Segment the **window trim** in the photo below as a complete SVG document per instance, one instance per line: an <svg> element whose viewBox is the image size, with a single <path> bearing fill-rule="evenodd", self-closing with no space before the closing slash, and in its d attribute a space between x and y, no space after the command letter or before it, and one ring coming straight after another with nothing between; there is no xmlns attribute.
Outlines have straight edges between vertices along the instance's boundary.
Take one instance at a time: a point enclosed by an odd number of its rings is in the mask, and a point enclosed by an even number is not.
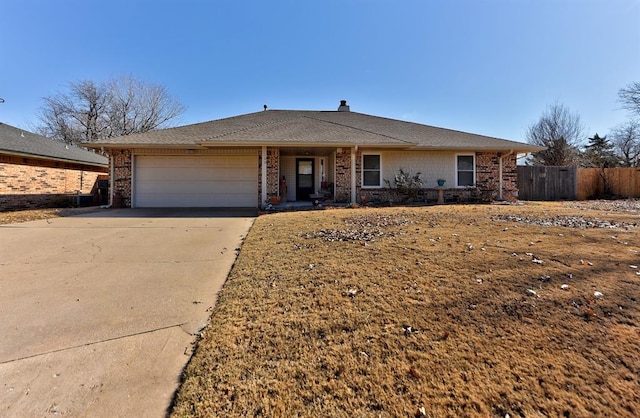
<svg viewBox="0 0 640 418"><path fill-rule="evenodd" d="M374 152L361 153L361 188L371 189L382 188L383 186L382 158L382 154ZM379 160L379 166L380 166L378 170L365 170L364 164L364 160L365 156L378 156ZM365 185L364 182L365 174L364 176L365 171L379 171L379 185Z"/></svg>
<svg viewBox="0 0 640 418"><path fill-rule="evenodd" d="M464 188L477 187L476 168L476 153L457 153L455 157L455 178L456 188ZM459 185L459 175L460 171L458 167L459 160L457 159L460 157L473 157L473 185ZM464 172L471 172L471 170L461 170Z"/></svg>

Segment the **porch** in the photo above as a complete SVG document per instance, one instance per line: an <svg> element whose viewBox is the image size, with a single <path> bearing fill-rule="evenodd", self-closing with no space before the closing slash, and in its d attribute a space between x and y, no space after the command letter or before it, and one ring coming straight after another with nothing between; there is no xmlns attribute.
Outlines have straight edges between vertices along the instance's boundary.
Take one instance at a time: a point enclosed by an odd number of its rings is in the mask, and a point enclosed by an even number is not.
<svg viewBox="0 0 640 418"><path fill-rule="evenodd" d="M263 149L267 156L267 164L263 169L266 180L266 195L265 204L281 208L287 206L300 208L310 206L325 201L345 203L352 201L349 193L350 181L338 181L341 174L344 180L350 178L350 163L346 165L340 163L340 155L344 154L350 156L352 150L335 147L290 147L280 147ZM347 169L347 173L341 173Z"/></svg>
<svg viewBox="0 0 640 418"><path fill-rule="evenodd" d="M262 206L270 205L280 208L293 203L304 203L300 207L321 203L389 205L413 203L429 204L466 202L473 203L493 200L512 199L517 193L515 186L515 154L505 158L498 153L470 153L462 154L449 151L411 151L387 149L364 149L355 147L263 147L262 154L267 156L267 164L261 166L261 197ZM412 196L402 195L394 184L388 182L401 168L412 174L421 173L424 180L422 187ZM464 169L459 163L466 159L469 166ZM463 179L468 181L461 185Z"/></svg>

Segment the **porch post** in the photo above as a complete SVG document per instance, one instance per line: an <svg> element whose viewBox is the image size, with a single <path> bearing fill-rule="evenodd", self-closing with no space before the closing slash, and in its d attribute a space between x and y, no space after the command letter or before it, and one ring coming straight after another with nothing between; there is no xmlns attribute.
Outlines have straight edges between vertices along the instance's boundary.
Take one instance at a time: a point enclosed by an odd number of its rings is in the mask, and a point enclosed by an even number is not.
<svg viewBox="0 0 640 418"><path fill-rule="evenodd" d="M267 146L262 146L261 161L261 198L260 207L264 207L267 199L268 198L267 193Z"/></svg>

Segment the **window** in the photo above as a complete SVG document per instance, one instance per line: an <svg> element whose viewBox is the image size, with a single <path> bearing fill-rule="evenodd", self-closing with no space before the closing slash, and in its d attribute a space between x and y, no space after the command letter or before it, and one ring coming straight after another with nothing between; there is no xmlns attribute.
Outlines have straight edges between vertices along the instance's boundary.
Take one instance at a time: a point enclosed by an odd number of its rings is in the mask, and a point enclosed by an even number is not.
<svg viewBox="0 0 640 418"><path fill-rule="evenodd" d="M457 177L457 187L467 187L475 185L475 159L474 155L458 155L456 163Z"/></svg>
<svg viewBox="0 0 640 418"><path fill-rule="evenodd" d="M381 173L380 154L363 154L362 159L362 187L381 187Z"/></svg>

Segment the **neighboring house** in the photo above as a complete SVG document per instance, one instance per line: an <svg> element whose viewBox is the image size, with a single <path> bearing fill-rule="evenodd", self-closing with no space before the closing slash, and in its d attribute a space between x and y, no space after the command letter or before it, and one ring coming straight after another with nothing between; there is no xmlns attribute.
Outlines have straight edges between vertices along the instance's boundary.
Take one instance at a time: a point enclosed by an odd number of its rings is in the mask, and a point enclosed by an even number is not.
<svg viewBox="0 0 640 418"><path fill-rule="evenodd" d="M117 201L132 207L261 207L275 195L290 201L309 200L311 195L323 192L337 202L388 201L397 198L395 190L386 188L385 180L392 180L400 168L412 174L420 171L425 181L425 191L435 196L438 179L445 180L445 196L448 200L515 199L517 195L516 154L537 151L543 148L511 141L352 112L343 100L337 111L268 110L207 122L98 141L91 146L101 148L110 155L112 186ZM283 177L286 181L286 192L282 181Z"/></svg>
<svg viewBox="0 0 640 418"><path fill-rule="evenodd" d="M0 210L10 210L54 206L68 204L72 195L91 193L95 186L97 177L108 173L108 159L95 153L72 146L8 125L0 123Z"/></svg>

